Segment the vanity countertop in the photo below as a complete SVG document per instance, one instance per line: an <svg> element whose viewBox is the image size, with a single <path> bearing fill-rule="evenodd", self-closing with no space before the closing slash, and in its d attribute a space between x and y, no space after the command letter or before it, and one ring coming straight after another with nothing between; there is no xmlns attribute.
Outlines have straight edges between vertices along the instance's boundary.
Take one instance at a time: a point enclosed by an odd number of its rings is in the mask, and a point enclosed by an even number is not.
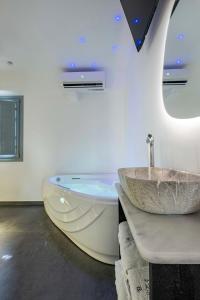
<svg viewBox="0 0 200 300"><path fill-rule="evenodd" d="M121 204L128 223L132 234L135 240L136 244L141 256L148 262L156 264L200 264L200 210L199 212L187 215L160 215L148 213L142 211L133 206L122 189L121 185L117 183L116 186Z"/></svg>

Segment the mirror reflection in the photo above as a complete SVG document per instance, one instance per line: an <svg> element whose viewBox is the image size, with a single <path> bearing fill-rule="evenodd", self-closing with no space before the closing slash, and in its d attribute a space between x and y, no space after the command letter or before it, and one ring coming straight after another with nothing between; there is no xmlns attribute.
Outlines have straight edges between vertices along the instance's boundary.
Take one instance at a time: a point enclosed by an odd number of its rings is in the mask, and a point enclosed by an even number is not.
<svg viewBox="0 0 200 300"><path fill-rule="evenodd" d="M191 118L200 116L200 84L199 80L200 76L200 33L198 29L200 21L199 19L200 5L200 0L181 0L177 6L172 17L171 17L166 45L165 58L163 77L163 95L165 107L168 113L175 118Z"/></svg>

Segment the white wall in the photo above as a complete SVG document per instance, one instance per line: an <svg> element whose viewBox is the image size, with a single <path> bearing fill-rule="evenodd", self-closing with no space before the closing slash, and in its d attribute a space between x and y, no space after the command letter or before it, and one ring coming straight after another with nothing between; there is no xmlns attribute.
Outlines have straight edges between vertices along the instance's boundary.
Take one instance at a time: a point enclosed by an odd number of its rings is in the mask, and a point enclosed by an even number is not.
<svg viewBox="0 0 200 300"><path fill-rule="evenodd" d="M0 163L0 201L7 201L40 200L41 196L41 184L44 179L49 176L62 173L92 173L111 172L117 168L117 162L120 161L123 151L123 134L124 130L123 119L118 116L123 115L123 101L112 92L100 93L96 92L78 96L66 92L60 85L59 79L59 74L55 74L54 78L51 73L45 74L24 74L24 77L20 77L16 74L12 72L4 73L0 79L3 90L9 90L13 91L17 94L24 95L24 161L20 162Z"/></svg>

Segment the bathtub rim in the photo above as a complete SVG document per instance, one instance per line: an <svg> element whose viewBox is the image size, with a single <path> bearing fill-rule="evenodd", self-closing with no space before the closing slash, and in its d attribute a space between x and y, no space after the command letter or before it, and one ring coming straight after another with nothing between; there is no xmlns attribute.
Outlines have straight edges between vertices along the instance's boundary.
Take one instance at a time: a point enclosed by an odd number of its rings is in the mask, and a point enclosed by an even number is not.
<svg viewBox="0 0 200 300"><path fill-rule="evenodd" d="M112 182L114 187L118 179L117 173L94 173L96 174L89 173L73 174L75 173L70 174L62 173L64 174L59 174L46 178L43 182L43 188L48 185L56 187L58 189L63 191L69 195L73 195L79 198L87 199L92 200L99 203L110 205L118 205L118 197L116 192L116 197L109 197L92 195L71 190L64 187L51 181L50 180L57 177L62 177L67 176L76 177L81 176L90 177L84 179L95 179L99 180L102 178L109 178L109 175L115 177L116 177L116 181Z"/></svg>

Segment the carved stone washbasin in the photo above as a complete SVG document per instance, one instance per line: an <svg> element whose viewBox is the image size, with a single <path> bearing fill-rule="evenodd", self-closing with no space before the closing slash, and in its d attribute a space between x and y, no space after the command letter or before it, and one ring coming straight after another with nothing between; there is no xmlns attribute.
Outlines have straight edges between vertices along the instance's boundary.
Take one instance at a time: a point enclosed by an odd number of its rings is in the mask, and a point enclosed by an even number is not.
<svg viewBox="0 0 200 300"><path fill-rule="evenodd" d="M185 172L159 168L123 168L118 170L120 182L125 193L134 206L144 211L159 214L188 214L200 210L200 175L197 175Z"/></svg>

